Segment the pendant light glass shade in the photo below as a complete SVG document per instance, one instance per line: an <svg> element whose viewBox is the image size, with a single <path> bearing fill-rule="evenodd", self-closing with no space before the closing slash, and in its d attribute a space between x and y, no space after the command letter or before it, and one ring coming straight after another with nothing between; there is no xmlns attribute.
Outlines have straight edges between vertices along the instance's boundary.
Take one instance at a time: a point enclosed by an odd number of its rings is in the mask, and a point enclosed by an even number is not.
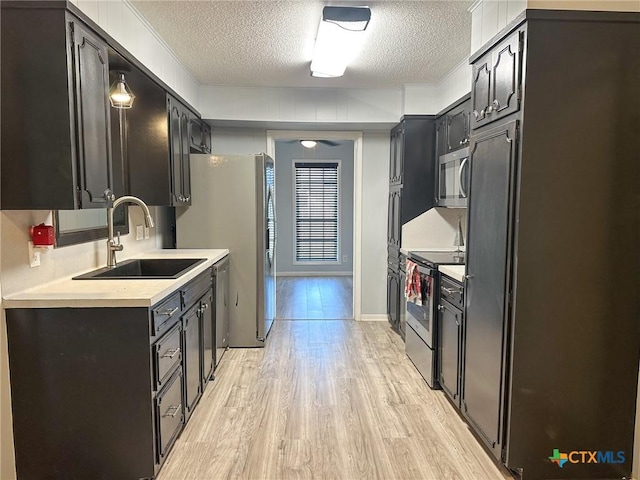
<svg viewBox="0 0 640 480"><path fill-rule="evenodd" d="M118 73L116 81L114 81L110 88L109 95L111 106L115 108L126 109L132 108L135 96L127 84L124 73Z"/></svg>

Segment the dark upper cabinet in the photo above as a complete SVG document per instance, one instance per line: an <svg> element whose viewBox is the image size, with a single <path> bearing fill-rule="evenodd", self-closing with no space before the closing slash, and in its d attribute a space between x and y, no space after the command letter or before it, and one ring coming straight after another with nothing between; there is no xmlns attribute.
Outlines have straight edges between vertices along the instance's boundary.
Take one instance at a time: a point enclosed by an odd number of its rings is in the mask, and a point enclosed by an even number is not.
<svg viewBox="0 0 640 480"><path fill-rule="evenodd" d="M113 194L110 119L110 104L108 99L109 83L109 70L107 46L102 40L79 22L69 21L69 27L73 35L74 87L76 98L78 178L78 187L81 195L80 204L81 208L103 208L115 198Z"/></svg>
<svg viewBox="0 0 640 480"><path fill-rule="evenodd" d="M525 29L523 28L507 37L490 51L475 61L472 68L472 89L471 100L472 104L471 129L476 128L509 115L519 110L521 93L521 77L522 53L524 43Z"/></svg>
<svg viewBox="0 0 640 480"><path fill-rule="evenodd" d="M28 9L2 2L0 41L3 66L1 76L1 93L2 99L1 126L2 209L55 209L106 208L113 199L113 189L110 120L111 110L108 99L109 81L109 63L106 43L81 21L63 8L52 8Z"/></svg>
<svg viewBox="0 0 640 480"><path fill-rule="evenodd" d="M467 95L452 104L443 111L438 114L436 121L436 161L443 155L468 146L470 138L470 118L471 114L470 110L471 104L470 96Z"/></svg>
<svg viewBox="0 0 640 480"><path fill-rule="evenodd" d="M446 114L446 144L448 152L454 151L467 146L469 142L469 134L470 130L469 126L470 106L470 100L467 100L462 104L455 107Z"/></svg>
<svg viewBox="0 0 640 480"><path fill-rule="evenodd" d="M435 117L430 115L405 115L397 126L392 129L390 139L390 186L402 186L403 198L397 218L399 219L399 227L436 205L435 203Z"/></svg>
<svg viewBox="0 0 640 480"><path fill-rule="evenodd" d="M389 180L392 185L402 184L403 178L403 156L404 134L404 124L402 123L392 129L390 137L390 146L391 150L390 155L390 159Z"/></svg>
<svg viewBox="0 0 640 480"><path fill-rule="evenodd" d="M190 150L189 130L190 122L190 118L193 114L181 103L170 95L167 95L167 106L169 118L170 146L170 159L172 176L171 189L172 206L180 205L185 206L191 204L190 178L190 162L189 158Z"/></svg>
<svg viewBox="0 0 640 480"><path fill-rule="evenodd" d="M206 154L211 153L211 128L207 123L196 117L191 118L189 140L191 152L196 153L202 153Z"/></svg>

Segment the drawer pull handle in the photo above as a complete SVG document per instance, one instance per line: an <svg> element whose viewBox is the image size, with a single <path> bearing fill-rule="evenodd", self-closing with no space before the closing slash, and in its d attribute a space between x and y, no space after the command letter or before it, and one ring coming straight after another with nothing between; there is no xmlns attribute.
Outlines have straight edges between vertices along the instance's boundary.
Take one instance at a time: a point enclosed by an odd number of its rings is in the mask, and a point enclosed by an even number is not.
<svg viewBox="0 0 640 480"><path fill-rule="evenodd" d="M165 354L163 354L161 358L173 358L178 354L180 353L180 348L177 348L168 350L167 351Z"/></svg>
<svg viewBox="0 0 640 480"><path fill-rule="evenodd" d="M462 294L462 291L458 289L451 289L444 287L441 289L448 294L450 295L457 294Z"/></svg>
<svg viewBox="0 0 640 480"><path fill-rule="evenodd" d="M163 312L159 312L160 315L171 317L177 312L179 311L179 307L176 307L172 309L167 309Z"/></svg>
<svg viewBox="0 0 640 480"><path fill-rule="evenodd" d="M178 413L181 409L183 405L179 404L176 406L172 406L168 408L165 414L163 414L163 417L169 417L174 418ZM172 410L174 411L170 413L171 409Z"/></svg>

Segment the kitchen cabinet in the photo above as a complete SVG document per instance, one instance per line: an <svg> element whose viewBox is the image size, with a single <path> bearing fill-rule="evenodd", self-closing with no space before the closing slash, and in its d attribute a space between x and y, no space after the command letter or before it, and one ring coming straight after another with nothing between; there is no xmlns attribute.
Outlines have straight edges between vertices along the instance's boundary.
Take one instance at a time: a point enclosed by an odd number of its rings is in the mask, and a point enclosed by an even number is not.
<svg viewBox="0 0 640 480"><path fill-rule="evenodd" d="M471 104L470 95L468 94L450 105L437 115L436 122L436 160L446 154L468 146L470 133L470 119L471 113L470 108Z"/></svg>
<svg viewBox="0 0 640 480"><path fill-rule="evenodd" d="M483 115L473 117L470 150L471 176L466 265L462 412L479 438L504 466L526 479L565 478L622 478L631 476L631 453L614 462L568 464L562 468L548 459L556 449L580 444L599 451L632 452L637 389L640 342L639 253L636 242L640 219L621 206L638 205L637 180L640 176L637 143L620 143L619 138L635 138L638 123L640 56L628 56L628 45L640 45L640 19L637 14L614 12L584 12L527 10L471 58L473 77L472 107ZM594 116L615 118L615 129L593 125ZM625 280L608 289L602 281L612 274ZM567 253L558 255L558 245L572 245Z"/></svg>
<svg viewBox="0 0 640 480"><path fill-rule="evenodd" d="M175 441L193 412L206 384L202 378L202 360L206 354L200 326L208 321L212 325L213 298L211 269L207 269L187 284L175 290L151 307L67 308L11 308L6 310L11 377L13 424L18 478L155 478ZM212 360L213 352L211 342L207 353Z"/></svg>
<svg viewBox="0 0 640 480"><path fill-rule="evenodd" d="M526 26L512 33L488 52L472 64L472 80L471 103L472 107L471 128L475 129L516 112L520 108L522 56Z"/></svg>
<svg viewBox="0 0 640 480"><path fill-rule="evenodd" d="M211 127L205 122L195 117L191 119L190 126L189 140L190 144L190 151L193 153L198 153L211 154Z"/></svg>
<svg viewBox="0 0 640 480"><path fill-rule="evenodd" d="M107 208L114 198L113 189L110 106L108 98L109 66L106 42L83 22L65 9L47 4L45 8L29 9L18 3L2 2L1 39L3 65L12 65L2 69L1 167L2 171L1 202L3 209L52 209Z"/></svg>
<svg viewBox="0 0 640 480"><path fill-rule="evenodd" d="M203 391L207 383L213 378L213 374L215 363L215 341L214 314L215 310L214 294L214 290L209 290L205 296L200 301L200 328L202 341L201 352L201 370Z"/></svg>
<svg viewBox="0 0 640 480"><path fill-rule="evenodd" d="M400 309L400 273L396 270L388 267L387 280L387 310L389 323L395 328L398 328L399 324Z"/></svg>
<svg viewBox="0 0 640 480"><path fill-rule="evenodd" d="M463 328L463 311L462 296L463 289L462 285L441 274L440 293L438 304L438 332L439 382L444 391L456 406L460 408L460 396L462 376Z"/></svg>
<svg viewBox="0 0 640 480"><path fill-rule="evenodd" d="M169 118L171 181L171 197L173 206L187 206L191 204L190 160L189 159L190 149L189 128L192 112L180 102L171 96L167 94L167 106Z"/></svg>
<svg viewBox="0 0 640 480"><path fill-rule="evenodd" d="M188 420L202 394L202 386L200 368L201 359L200 324L200 305L196 304L189 309L182 319L182 329L183 335L182 342L182 346L184 354L183 366L184 384L185 382L184 394L185 416L186 420Z"/></svg>
<svg viewBox="0 0 640 480"><path fill-rule="evenodd" d="M229 320L229 260L226 258L215 264L213 268L215 295L216 300L215 305L215 365L218 365L229 344L229 333L230 327Z"/></svg>
<svg viewBox="0 0 640 480"><path fill-rule="evenodd" d="M390 322L395 329L400 329L401 301L401 292L404 287L400 285L399 258L399 249L402 244L402 225L417 217L436 205L435 183L436 161L436 145L435 117L431 115L405 115L390 132L390 154L387 241L388 241L388 261L393 267L388 270L387 281L387 312Z"/></svg>

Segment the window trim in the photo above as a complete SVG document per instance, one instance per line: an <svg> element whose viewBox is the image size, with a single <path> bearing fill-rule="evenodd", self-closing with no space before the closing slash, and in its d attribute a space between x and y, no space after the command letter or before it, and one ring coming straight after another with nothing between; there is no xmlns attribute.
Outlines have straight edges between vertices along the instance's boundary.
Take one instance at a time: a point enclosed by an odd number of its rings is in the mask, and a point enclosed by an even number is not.
<svg viewBox="0 0 640 480"><path fill-rule="evenodd" d="M292 229L293 247L292 251L293 259L293 265L300 266L335 266L342 265L341 258L342 231L341 226L342 214L341 210L342 192L341 160L337 159L292 159L292 197L293 207L292 211L293 215ZM337 232L336 236L337 240L337 261L313 261L297 260L296 249L297 245L296 226L296 163L337 163Z"/></svg>

